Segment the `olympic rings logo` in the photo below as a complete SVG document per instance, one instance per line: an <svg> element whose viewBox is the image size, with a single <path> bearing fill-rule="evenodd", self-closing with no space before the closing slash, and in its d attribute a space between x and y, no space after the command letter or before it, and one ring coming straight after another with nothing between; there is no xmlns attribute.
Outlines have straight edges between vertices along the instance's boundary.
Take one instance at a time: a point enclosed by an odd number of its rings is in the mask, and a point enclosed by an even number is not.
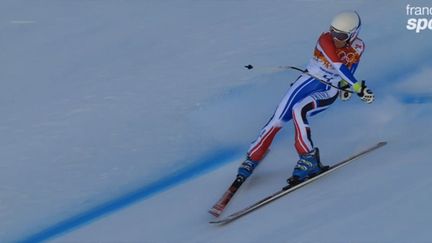
<svg viewBox="0 0 432 243"><path fill-rule="evenodd" d="M337 54L341 61L345 64L352 64L356 62L357 56L354 52L347 52L343 50L342 50L337 53Z"/></svg>

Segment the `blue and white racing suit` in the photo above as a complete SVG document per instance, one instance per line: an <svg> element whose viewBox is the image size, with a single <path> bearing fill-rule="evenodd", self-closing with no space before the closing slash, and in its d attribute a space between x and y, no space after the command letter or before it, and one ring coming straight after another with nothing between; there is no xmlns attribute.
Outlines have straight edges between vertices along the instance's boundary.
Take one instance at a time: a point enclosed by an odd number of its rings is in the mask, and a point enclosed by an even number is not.
<svg viewBox="0 0 432 243"><path fill-rule="evenodd" d="M338 98L338 90L313 78L309 75L303 74L296 80L285 95L271 118L262 129L257 139L252 143L248 152L249 158L254 161L260 161L264 156L271 144L275 136L286 123L292 119L295 127L295 148L300 155L310 153L314 147L311 137L311 130L309 125L308 118L328 108ZM358 38L343 48L336 48L332 39L331 34L327 32L322 34L318 40L315 48L313 57L308 64L307 69L313 76L318 77L337 86L340 80L344 80L351 86L358 82L353 75L357 67L364 49L364 42Z"/></svg>

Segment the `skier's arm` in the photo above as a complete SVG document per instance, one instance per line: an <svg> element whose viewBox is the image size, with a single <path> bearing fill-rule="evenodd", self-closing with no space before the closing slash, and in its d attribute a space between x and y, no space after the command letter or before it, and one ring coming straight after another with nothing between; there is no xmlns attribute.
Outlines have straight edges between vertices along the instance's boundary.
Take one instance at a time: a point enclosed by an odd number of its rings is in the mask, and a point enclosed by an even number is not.
<svg viewBox="0 0 432 243"><path fill-rule="evenodd" d="M337 71L342 80L346 81L360 97L364 101L367 103L371 103L374 99L374 95L372 91L365 85L365 81L358 81L353 75L358 65L358 61L351 66L351 70L347 65L344 64L336 53L336 48L332 40L331 36L324 35L320 37L317 46L318 50L321 51L328 61ZM361 53L358 54L361 55Z"/></svg>

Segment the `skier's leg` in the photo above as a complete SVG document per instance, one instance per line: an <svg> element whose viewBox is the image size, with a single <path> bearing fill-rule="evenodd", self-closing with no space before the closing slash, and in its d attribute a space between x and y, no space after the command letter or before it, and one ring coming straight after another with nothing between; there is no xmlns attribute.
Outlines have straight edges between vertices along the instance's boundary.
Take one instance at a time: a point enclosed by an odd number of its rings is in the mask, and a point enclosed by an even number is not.
<svg viewBox="0 0 432 243"><path fill-rule="evenodd" d="M311 95L305 98L299 102L295 104L292 110L292 114L294 123L295 131L295 147L299 155L310 153L314 147L311 136L311 131L308 120L308 117L316 114L327 109L337 98L337 90L332 89L322 92L318 92Z"/></svg>
<svg viewBox="0 0 432 243"><path fill-rule="evenodd" d="M257 139L253 142L252 143L247 153L249 159L253 160L254 161L261 161L271 144L275 136L280 130L283 126L283 122L279 119L274 116L272 116L272 117L268 123L262 128Z"/></svg>
<svg viewBox="0 0 432 243"><path fill-rule="evenodd" d="M310 97L308 97L303 100L295 105L294 106L292 112L293 121L295 130L295 147L297 151L300 155L306 154L312 151L314 146L311 137L311 132L309 124L307 118L307 113L315 109L316 105L315 101Z"/></svg>
<svg viewBox="0 0 432 243"><path fill-rule="evenodd" d="M300 157L294 170L291 178L289 182L294 184L304 180L311 176L320 172L322 168L319 156L319 149L314 147L311 137L311 132L307 118L327 109L337 98L337 90L331 89L327 91L315 93L303 99L294 106L292 112L295 130L295 147Z"/></svg>
<svg viewBox="0 0 432 243"><path fill-rule="evenodd" d="M315 87L317 83L320 84L319 82L314 80L308 76L304 75L299 77L296 81L290 88L278 106L275 112L268 122L261 130L257 139L253 141L247 153L247 159L239 166L238 174L244 178L248 177L263 158L271 145L276 135L287 121L291 120L292 106L299 100L300 100L306 96L311 88Z"/></svg>
<svg viewBox="0 0 432 243"><path fill-rule="evenodd" d="M282 127L282 123L276 119L275 120L273 115L269 122L264 127L261 131L258 137L252 144L249 149L247 153L247 157L245 161L243 161L238 170L238 175L245 179L250 176L255 168L264 157L274 138L277 133Z"/></svg>
<svg viewBox="0 0 432 243"><path fill-rule="evenodd" d="M278 106L274 114L266 124L261 130L257 139L253 141L247 153L249 159L253 161L261 161L271 144L275 136L278 132L283 127L286 122L292 119L291 112L293 106L297 101L302 99L307 96L305 90L309 89L316 82L320 82L314 80L308 76L300 76L296 81L290 88L281 101Z"/></svg>

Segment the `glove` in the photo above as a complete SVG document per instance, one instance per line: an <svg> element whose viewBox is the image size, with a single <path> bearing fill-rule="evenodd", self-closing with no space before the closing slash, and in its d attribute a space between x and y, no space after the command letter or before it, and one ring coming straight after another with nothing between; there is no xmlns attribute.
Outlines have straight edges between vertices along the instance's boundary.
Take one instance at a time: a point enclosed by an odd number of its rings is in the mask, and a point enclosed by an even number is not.
<svg viewBox="0 0 432 243"><path fill-rule="evenodd" d="M339 90L339 98L343 101L347 101L351 98L352 94L352 92L350 92L350 86L345 80L341 80L338 84L338 87L342 90Z"/></svg>
<svg viewBox="0 0 432 243"><path fill-rule="evenodd" d="M355 83L353 86L354 91L357 93L361 100L369 104L370 103L374 101L375 97L372 91L365 85L365 81L363 79L363 81Z"/></svg>

